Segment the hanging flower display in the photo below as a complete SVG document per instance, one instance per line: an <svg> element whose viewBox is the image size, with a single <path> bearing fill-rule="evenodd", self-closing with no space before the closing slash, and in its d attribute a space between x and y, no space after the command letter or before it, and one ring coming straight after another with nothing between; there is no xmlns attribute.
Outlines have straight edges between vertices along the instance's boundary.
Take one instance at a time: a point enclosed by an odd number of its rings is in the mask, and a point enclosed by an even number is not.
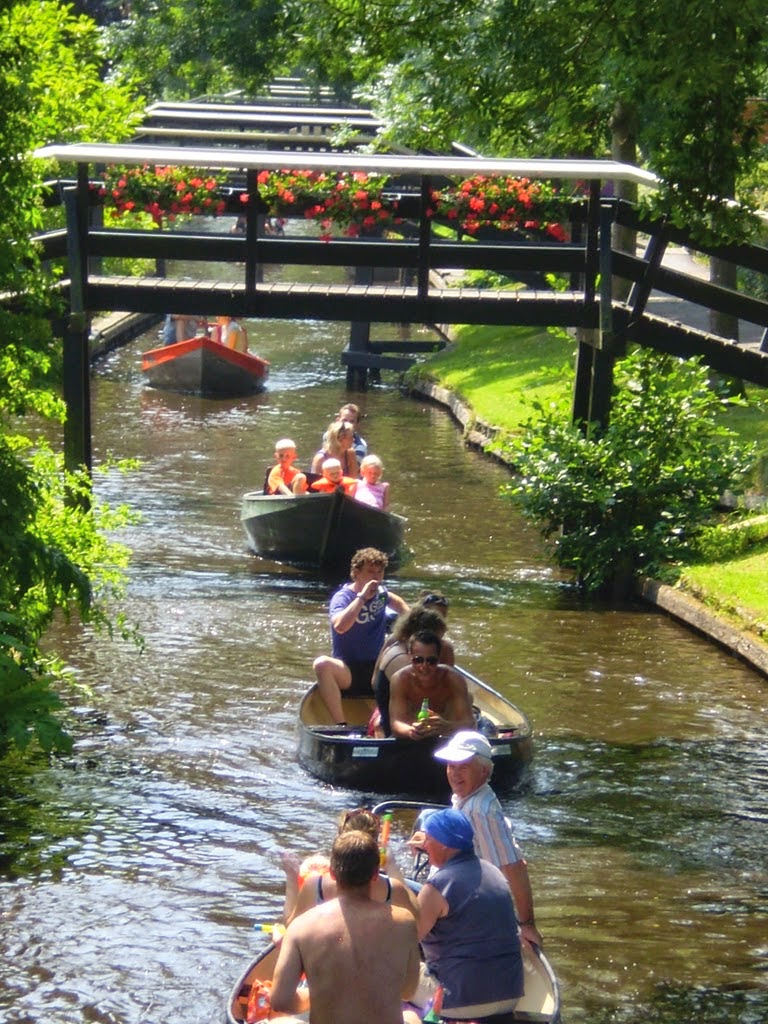
<svg viewBox="0 0 768 1024"><path fill-rule="evenodd" d="M274 215L283 216L300 213L306 218L319 222L324 232L322 239L329 240L331 225L337 225L350 237L356 237L362 233L390 226L400 222L397 212L397 200L385 198L384 192L388 179L385 175L371 175L361 172L327 174L323 172L305 170L283 171L262 171L257 178L259 195ZM241 199L246 203L249 196L243 195Z"/></svg>
<svg viewBox="0 0 768 1024"><path fill-rule="evenodd" d="M351 238L401 224L398 200L386 194L389 178L385 175L356 172L328 173L310 170L266 170L258 173L258 194L271 217L302 217L320 223L322 240L330 241L333 226ZM562 224L567 200L551 182L501 176L476 175L432 192L429 216L442 220L470 236L486 225L508 230L544 232L562 242L567 237ZM159 224L183 215L219 215L227 208L222 182L206 172L182 167L110 167L103 175L104 183L99 192L116 220L130 212L146 211ZM243 192L239 198L245 206L250 196Z"/></svg>
<svg viewBox="0 0 768 1024"><path fill-rule="evenodd" d="M543 231L560 241L565 240L566 235L561 223L564 212L564 203L556 188L550 182L511 177L475 175L456 184L432 192L432 216L445 220L471 236L482 227L493 226L502 230Z"/></svg>
<svg viewBox="0 0 768 1024"><path fill-rule="evenodd" d="M226 204L222 192L222 182L208 173L185 167L153 166L146 165L133 167L109 167L102 176L105 183L98 191L110 208L113 219L118 219L127 213L147 212L158 225L165 219L172 221L178 216L203 215L217 215L224 212Z"/></svg>

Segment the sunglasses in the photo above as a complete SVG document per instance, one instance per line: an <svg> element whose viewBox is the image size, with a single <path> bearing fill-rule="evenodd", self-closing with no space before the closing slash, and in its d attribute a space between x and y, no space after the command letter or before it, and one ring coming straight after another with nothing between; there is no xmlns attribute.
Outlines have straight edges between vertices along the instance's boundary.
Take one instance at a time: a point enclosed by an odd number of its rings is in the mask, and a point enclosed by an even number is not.
<svg viewBox="0 0 768 1024"><path fill-rule="evenodd" d="M432 666L438 665L439 659L437 656L424 656L416 655L411 657L412 664L417 665L425 664Z"/></svg>
<svg viewBox="0 0 768 1024"><path fill-rule="evenodd" d="M423 598L421 604L426 607L433 605L447 609L449 606L449 601L445 598L434 594L430 594Z"/></svg>

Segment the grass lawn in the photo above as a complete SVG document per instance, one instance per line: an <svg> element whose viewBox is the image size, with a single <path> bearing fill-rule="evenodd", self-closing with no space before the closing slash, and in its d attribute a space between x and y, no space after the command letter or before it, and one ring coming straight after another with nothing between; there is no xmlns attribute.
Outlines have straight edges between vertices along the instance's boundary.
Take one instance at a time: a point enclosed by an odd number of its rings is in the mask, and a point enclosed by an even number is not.
<svg viewBox="0 0 768 1024"><path fill-rule="evenodd" d="M473 411L478 421L514 433L536 413L532 402L563 404L567 409L572 395L576 342L564 332L549 333L538 328L477 326L464 326L455 330L456 343L409 371L411 378L436 381L460 396ZM768 630L768 543L758 543L752 552L722 562L686 568L681 584L714 608L731 613L750 628ZM747 390L748 404L744 407L732 407L723 413L724 423L746 443L755 443L761 460L754 479L763 493L768 492L768 391L749 385Z"/></svg>
<svg viewBox="0 0 768 1024"><path fill-rule="evenodd" d="M768 544L763 543L752 552L722 563L713 563L686 567L681 578L681 586L702 600L716 611L747 625L768 640Z"/></svg>

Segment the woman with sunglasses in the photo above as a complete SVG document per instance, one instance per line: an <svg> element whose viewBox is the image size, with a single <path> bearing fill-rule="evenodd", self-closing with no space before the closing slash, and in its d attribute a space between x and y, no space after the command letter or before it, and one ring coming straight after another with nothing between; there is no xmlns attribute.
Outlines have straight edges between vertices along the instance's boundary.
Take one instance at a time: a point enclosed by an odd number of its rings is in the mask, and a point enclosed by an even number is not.
<svg viewBox="0 0 768 1024"><path fill-rule="evenodd" d="M417 741L432 737L447 736L461 729L473 729L475 722L474 713L465 678L453 668L441 663L442 640L434 633L423 631L413 634L408 643L410 663L395 673L391 681L389 707L391 734L397 738ZM418 715L425 699L428 703L429 715L425 719Z"/></svg>

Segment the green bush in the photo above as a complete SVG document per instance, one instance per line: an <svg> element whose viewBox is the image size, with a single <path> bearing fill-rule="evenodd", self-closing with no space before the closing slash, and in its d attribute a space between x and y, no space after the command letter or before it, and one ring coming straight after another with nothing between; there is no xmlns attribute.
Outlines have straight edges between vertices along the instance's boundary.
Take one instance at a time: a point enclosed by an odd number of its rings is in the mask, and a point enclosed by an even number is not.
<svg viewBox="0 0 768 1024"><path fill-rule="evenodd" d="M654 573L685 555L703 524L712 517L720 495L752 464L754 451L736 443L735 436L719 422L726 401L698 361L684 361L646 350L633 353L617 364L610 423L602 432L596 425L571 425L564 412L537 406L537 416L527 422L522 436L506 441L501 454L515 466L520 478L502 489L517 502L525 516L538 523L544 535L555 539L554 556L559 565L573 573L584 590L596 591L625 586L639 572Z"/></svg>

